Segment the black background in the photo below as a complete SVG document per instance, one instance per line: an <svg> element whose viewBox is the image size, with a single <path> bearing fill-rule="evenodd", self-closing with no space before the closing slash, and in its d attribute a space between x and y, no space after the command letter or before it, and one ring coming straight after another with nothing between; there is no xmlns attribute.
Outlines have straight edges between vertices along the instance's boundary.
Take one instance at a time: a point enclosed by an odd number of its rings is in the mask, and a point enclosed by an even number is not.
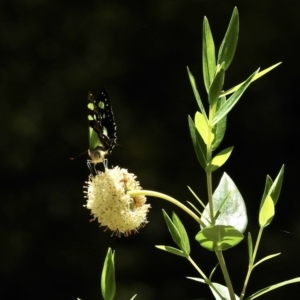
<svg viewBox="0 0 300 300"><path fill-rule="evenodd" d="M87 149L86 95L89 88L98 94L102 85L106 87L110 96L117 124L118 144L109 160L110 165L119 165L136 174L143 188L166 193L182 201L194 201L186 186L190 185L202 199L206 199L205 176L196 159L188 131L187 118L198 109L188 80L186 65L190 68L196 78L202 99L206 100L202 81L201 56L202 21L204 16L208 17L217 48L219 47L235 5L239 8L240 18L240 37L235 59L226 74L225 85L226 90L244 80L259 67L265 68L283 60L282 65L250 86L238 104L229 115L227 133L220 149L234 145L235 149L230 159L222 169L214 173L214 187L225 170L235 182L246 201L249 217L249 230L255 239L258 231L257 216L266 174L275 178L282 164L286 163L286 172L281 197L276 207L276 215L272 225L265 230L258 258L280 251L282 255L263 264L254 270L248 290L249 295L265 286L300 275L299 266L300 235L298 182L299 158L298 150L299 128L299 26L300 3L296 1L251 1L175 0L113 1L22 0L16 1L0 1L1 66L0 70L1 170L1 291L3 299L100 299L99 278L107 248L111 247L116 250L117 299L128 299L137 292L139 299L213 299L208 288L184 277L199 275L185 259L157 250L154 245L174 245L162 218L161 209L177 212L189 232L192 245L192 257L208 275L217 262L214 254L201 249L193 239L199 228L186 214L170 204L158 199L148 198L152 206L148 225L137 234L126 238L111 237L109 231L103 232L96 222L90 223L89 211L84 208L83 188L89 172L86 166L86 154L71 162L69 158ZM236 292L240 291L247 268L247 248L245 240L237 247L224 253ZM294 284L266 295L261 299L278 299L300 292L300 285ZM223 283L219 269L215 275L214 280Z"/></svg>

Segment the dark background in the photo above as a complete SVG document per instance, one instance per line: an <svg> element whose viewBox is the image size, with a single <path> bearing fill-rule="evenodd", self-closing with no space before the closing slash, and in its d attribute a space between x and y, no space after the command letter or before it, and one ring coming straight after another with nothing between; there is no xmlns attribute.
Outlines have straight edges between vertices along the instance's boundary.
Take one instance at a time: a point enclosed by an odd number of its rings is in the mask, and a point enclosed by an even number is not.
<svg viewBox="0 0 300 300"><path fill-rule="evenodd" d="M166 193L183 201L195 201L185 186L190 185L202 199L206 199L205 176L196 159L189 135L186 116L198 110L188 79L186 69L187 64L196 78L202 99L206 100L202 81L201 56L202 21L204 16L208 17L217 48L223 38L234 6L238 6L240 17L240 37L235 59L226 74L225 89L230 88L245 79L259 67L265 68L283 60L282 65L250 86L228 118L228 130L220 149L233 145L235 149L230 159L222 169L214 173L214 187L225 170L236 183L245 200L249 215L249 230L255 239L258 231L257 216L266 174L275 178L282 164L286 163L286 173L281 197L276 207L276 217L264 234L258 258L281 251L282 255L255 268L248 290L250 294L268 285L300 275L299 267L300 233L298 184L299 156L298 144L299 134L299 76L298 71L300 34L299 29L300 2L294 1L250 1L176 0L112 1L21 0L0 2L1 67L0 71L1 166L1 285L0 294L2 299L100 299L99 278L107 248L111 247L116 250L117 299L128 299L136 292L142 300L165 299L213 299L208 288L184 277L199 275L185 259L157 250L154 245L174 245L162 218L161 208L170 213L175 210L186 226L192 243L192 257L208 275L217 262L214 254L201 249L193 239L198 229L194 221L176 207L154 198L147 198L152 207L149 217L149 224L136 235L125 238L112 237L94 222L90 223L89 211L84 208L83 187L89 174L86 164L86 154L72 162L68 159L87 149L86 95L90 88L97 94L104 85L109 92L117 124L118 144L109 160L110 165L119 165L136 174L143 188ZM240 291L247 268L247 248L245 240L237 247L224 253L236 291ZM266 295L262 299L283 299L286 295L299 294L300 285L294 284ZM215 275L214 280L223 283L219 269Z"/></svg>

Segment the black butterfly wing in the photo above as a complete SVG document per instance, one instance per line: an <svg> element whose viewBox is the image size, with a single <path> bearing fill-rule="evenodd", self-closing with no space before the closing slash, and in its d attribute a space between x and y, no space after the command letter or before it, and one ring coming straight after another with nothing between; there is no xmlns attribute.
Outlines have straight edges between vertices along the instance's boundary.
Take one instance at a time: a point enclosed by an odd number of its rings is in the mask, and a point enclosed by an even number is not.
<svg viewBox="0 0 300 300"><path fill-rule="evenodd" d="M89 131L89 153L91 157L93 162L99 162L103 161L103 156L107 154L111 154L112 150L116 144L116 125L113 113L108 94L105 88L102 88L97 102L94 96L90 91L88 94L88 109ZM96 153L98 157L98 161L94 161Z"/></svg>

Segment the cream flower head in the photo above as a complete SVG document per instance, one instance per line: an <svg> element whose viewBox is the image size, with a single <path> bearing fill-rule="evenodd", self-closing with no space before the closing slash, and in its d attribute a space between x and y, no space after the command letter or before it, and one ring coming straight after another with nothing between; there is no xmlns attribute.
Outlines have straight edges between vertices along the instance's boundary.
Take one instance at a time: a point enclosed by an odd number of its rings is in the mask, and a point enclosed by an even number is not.
<svg viewBox="0 0 300 300"><path fill-rule="evenodd" d="M118 236L122 235L127 236L132 233L137 233L140 228L145 226L147 222L146 216L151 204L146 204L146 198L144 195L134 196L127 195L127 191L142 189L134 174L128 172L126 169L116 167L112 169L105 169L105 172L100 172L95 176L90 176L86 186L87 190L86 193L87 203L86 207L91 210L91 213L94 217L94 219L98 218L99 226L105 226L111 230Z"/></svg>

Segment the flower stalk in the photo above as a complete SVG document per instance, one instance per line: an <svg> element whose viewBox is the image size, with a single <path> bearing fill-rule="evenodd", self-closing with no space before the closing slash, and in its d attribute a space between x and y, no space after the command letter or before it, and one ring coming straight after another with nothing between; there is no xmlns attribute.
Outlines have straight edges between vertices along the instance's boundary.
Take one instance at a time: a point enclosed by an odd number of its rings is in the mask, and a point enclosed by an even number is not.
<svg viewBox="0 0 300 300"><path fill-rule="evenodd" d="M153 191L147 190L131 190L133 191L128 191L128 194L131 196L137 196L139 195L150 196L162 199L170 202L174 204L190 215L193 219L203 227L207 227L206 226L200 218L199 216L198 216L186 206L179 201L165 194Z"/></svg>

